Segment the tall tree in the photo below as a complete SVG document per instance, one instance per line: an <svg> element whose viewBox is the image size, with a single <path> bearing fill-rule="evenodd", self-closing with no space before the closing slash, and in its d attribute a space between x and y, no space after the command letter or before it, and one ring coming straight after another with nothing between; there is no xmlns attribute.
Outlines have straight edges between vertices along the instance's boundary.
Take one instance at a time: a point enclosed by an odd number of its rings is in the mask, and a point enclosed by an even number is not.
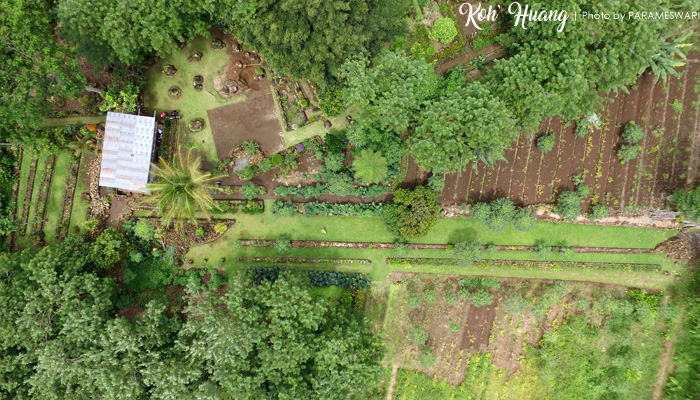
<svg viewBox="0 0 700 400"><path fill-rule="evenodd" d="M381 142L384 136L406 132L413 114L419 110L423 102L436 95L440 79L435 73L432 65L422 60L413 60L401 54L386 51L376 57L371 65L367 58L356 59L346 62L342 69L341 76L347 80L344 92L348 104L357 110L348 134L350 141L358 147L374 141Z"/></svg>
<svg viewBox="0 0 700 400"><path fill-rule="evenodd" d="M406 28L405 18L410 10L410 2L406 0L353 0L347 1L333 0L327 1L305 0L258 0L253 17L241 19L235 23L235 30L242 41L249 47L259 51L273 69L282 71L298 78L309 78L318 83L327 83L333 81L342 64L350 57L360 53L378 51L380 41L389 41L396 35L404 32Z"/></svg>
<svg viewBox="0 0 700 400"><path fill-rule="evenodd" d="M410 139L410 150L420 168L437 173L449 173L463 170L470 161L481 161L491 168L495 161L503 158L504 148L517 138L518 131L515 127L515 121L507 107L485 87L477 82L456 88L427 103L417 116L416 127Z"/></svg>

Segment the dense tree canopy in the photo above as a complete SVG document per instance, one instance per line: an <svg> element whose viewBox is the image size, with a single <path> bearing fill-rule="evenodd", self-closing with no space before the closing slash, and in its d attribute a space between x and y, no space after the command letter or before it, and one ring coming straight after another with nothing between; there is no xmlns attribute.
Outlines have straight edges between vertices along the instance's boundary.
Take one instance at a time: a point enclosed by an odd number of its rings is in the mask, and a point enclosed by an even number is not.
<svg viewBox="0 0 700 400"><path fill-rule="evenodd" d="M410 8L410 2L406 0L353 0L349 1L281 0L258 0L253 17L242 19L236 22L235 29L241 40L249 47L258 50L274 69L283 71L297 78L304 77L320 83L329 82L335 79L342 64L350 57L361 53L374 52L378 49L379 42L391 40L396 35L404 32L406 28L405 18Z"/></svg>
<svg viewBox="0 0 700 400"><path fill-rule="evenodd" d="M326 399L360 398L379 383L382 349L365 320L355 311L312 294L306 274L283 273L275 282L264 281L255 286L246 275L235 276L225 295L219 296L196 279L190 279L187 287L188 305L184 311L188 316L186 321L166 310L167 302L151 301L133 322L115 316L115 308L111 300L116 288L114 280L96 275L96 267L87 255L93 245L74 236L38 251L28 250L18 253L0 253L0 397L18 399L229 399L293 398Z"/></svg>
<svg viewBox="0 0 700 400"><path fill-rule="evenodd" d="M52 18L51 2L46 0L0 0L0 40L2 44L0 51L0 118L3 122L0 128L0 142L30 142L35 137L40 123L44 118L51 104L67 97L73 97L84 90L85 80L79 71L74 50L68 47L57 44L53 34L55 23Z"/></svg>
<svg viewBox="0 0 700 400"><path fill-rule="evenodd" d="M212 25L212 20L219 23L232 24L241 17L250 15L255 1L249 0L140 0L136 1L100 0L59 0L57 7L58 19L62 26L62 32L71 44L75 45L79 53L97 65L119 62L130 64L142 63L154 53L161 56L173 53L183 41L198 35L206 34Z"/></svg>
<svg viewBox="0 0 700 400"><path fill-rule="evenodd" d="M463 170L471 161L483 161L488 167L503 157L504 147L517 138L517 130L510 112L500 100L492 95L486 88L477 82L456 88L429 102L417 117L416 127L410 139L410 149L418 165L425 170L437 173L449 173Z"/></svg>
<svg viewBox="0 0 700 400"><path fill-rule="evenodd" d="M512 109L522 126L533 129L542 119L559 115L567 119L574 119L591 113L600 103L599 92L622 89L627 85L634 83L641 71L648 67L661 51L666 37L677 29L679 20L631 18L620 24L611 24L609 20L597 19L569 18L562 32L558 32L558 23L529 23L526 29L510 29L503 43L509 44L512 57L496 60L493 68L489 69L483 81ZM584 11L591 13L603 13L613 10L624 15L653 7L654 12L693 9L691 0L677 2L668 0L660 1L641 0L627 1L585 2L580 0L528 1L531 10L566 10L570 15ZM512 15L506 14L503 18L512 19ZM505 24L512 25L515 21L509 20Z"/></svg>

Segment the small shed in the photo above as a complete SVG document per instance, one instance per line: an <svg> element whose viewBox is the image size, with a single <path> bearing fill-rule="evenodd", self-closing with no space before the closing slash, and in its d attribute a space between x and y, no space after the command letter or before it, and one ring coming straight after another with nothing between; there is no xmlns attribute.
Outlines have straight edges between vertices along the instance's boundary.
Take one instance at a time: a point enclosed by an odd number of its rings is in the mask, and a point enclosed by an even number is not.
<svg viewBox="0 0 700 400"><path fill-rule="evenodd" d="M156 125L156 119L152 117L110 112L108 112L106 120L99 181L99 186L116 188L133 192L146 193L146 186L149 181L149 173L153 154Z"/></svg>

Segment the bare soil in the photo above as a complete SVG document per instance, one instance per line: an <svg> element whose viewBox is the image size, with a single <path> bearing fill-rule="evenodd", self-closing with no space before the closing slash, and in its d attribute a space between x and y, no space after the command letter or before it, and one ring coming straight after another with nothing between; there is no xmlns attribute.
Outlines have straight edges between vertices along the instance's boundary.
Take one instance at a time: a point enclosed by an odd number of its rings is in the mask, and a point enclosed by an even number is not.
<svg viewBox="0 0 700 400"><path fill-rule="evenodd" d="M466 327L463 332L460 348L466 350L472 354L484 351L488 348L490 338L497 309L500 302L497 298L491 305L479 307L470 306L467 314Z"/></svg>
<svg viewBox="0 0 700 400"><path fill-rule="evenodd" d="M213 109L207 112L219 159L226 160L231 150L248 140L253 140L258 143L265 154L272 154L284 148L285 142L277 115L272 94L268 91L259 95L253 96L245 101Z"/></svg>

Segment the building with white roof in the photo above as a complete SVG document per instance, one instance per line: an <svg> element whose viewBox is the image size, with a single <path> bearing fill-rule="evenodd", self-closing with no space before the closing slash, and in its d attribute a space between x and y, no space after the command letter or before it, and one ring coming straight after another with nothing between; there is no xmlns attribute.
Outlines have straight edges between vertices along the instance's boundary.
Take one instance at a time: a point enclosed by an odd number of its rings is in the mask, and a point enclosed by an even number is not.
<svg viewBox="0 0 700 400"><path fill-rule="evenodd" d="M156 121L154 117L142 116L111 112L107 112L99 180L99 186L110 187L135 192L146 193L146 186L148 182L154 144Z"/></svg>

